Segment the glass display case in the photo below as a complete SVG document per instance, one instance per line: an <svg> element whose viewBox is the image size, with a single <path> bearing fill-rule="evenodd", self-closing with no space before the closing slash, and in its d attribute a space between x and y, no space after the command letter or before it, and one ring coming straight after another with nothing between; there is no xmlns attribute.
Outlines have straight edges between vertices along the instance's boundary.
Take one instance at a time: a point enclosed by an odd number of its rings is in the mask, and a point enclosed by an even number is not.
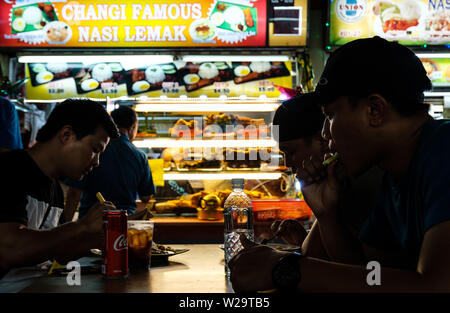
<svg viewBox="0 0 450 313"><path fill-rule="evenodd" d="M282 101L278 98L250 97L242 98L185 98L145 98L133 102L117 101L115 105L132 105L138 115L139 125L138 134L132 143L148 155L152 175L162 177L156 185L155 199L147 206L153 214L157 225L170 224L165 226L184 225L192 228L216 226L217 236L223 236L223 203L231 191L231 178L245 178L245 193L253 200L255 215L255 229L262 225L266 228L276 219L295 218L306 221L312 213L303 200L298 199L299 187L289 168L286 167L284 154L278 149L277 133L272 126L273 114ZM166 227L165 234L178 233L175 229L170 230ZM211 228L208 235L215 232ZM165 236L163 241L170 241Z"/></svg>
<svg viewBox="0 0 450 313"><path fill-rule="evenodd" d="M271 123L274 112L280 103L279 99L261 98L249 99L189 99L148 99L128 104L133 106L138 114L139 128L134 144L148 155L149 160L163 160L159 166L150 161L153 174L163 176L162 182L156 189L155 202L152 206L153 213L169 216L198 216L199 212L205 209L204 198L208 196L213 206L220 207L230 192L232 178L245 178L245 192L254 200L295 198L297 193L295 180L285 165L284 155L279 149ZM221 219L218 215L210 220ZM121 105L128 105L123 103L115 103Z"/></svg>

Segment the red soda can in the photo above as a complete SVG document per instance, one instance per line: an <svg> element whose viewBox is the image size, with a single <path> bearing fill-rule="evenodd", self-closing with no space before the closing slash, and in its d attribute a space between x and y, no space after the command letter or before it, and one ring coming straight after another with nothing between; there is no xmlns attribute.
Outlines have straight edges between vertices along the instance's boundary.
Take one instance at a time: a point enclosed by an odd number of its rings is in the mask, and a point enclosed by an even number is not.
<svg viewBox="0 0 450 313"><path fill-rule="evenodd" d="M102 254L102 274L106 277L128 277L128 252L127 229L127 212L123 210L104 210L103 216L104 244Z"/></svg>

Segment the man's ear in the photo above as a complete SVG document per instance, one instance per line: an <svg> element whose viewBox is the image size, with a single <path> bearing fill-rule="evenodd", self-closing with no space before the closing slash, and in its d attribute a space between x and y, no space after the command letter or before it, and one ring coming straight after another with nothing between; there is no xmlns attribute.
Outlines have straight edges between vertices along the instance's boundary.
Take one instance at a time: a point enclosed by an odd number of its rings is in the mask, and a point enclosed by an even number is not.
<svg viewBox="0 0 450 313"><path fill-rule="evenodd" d="M59 141L63 144L65 144L69 142L74 138L76 138L75 134L71 126L67 125L63 127L62 127L58 133L58 137Z"/></svg>
<svg viewBox="0 0 450 313"><path fill-rule="evenodd" d="M367 110L368 118L370 125L376 127L381 125L385 121L390 110L390 105L384 97L379 94L372 94L367 97L368 101L367 106Z"/></svg>

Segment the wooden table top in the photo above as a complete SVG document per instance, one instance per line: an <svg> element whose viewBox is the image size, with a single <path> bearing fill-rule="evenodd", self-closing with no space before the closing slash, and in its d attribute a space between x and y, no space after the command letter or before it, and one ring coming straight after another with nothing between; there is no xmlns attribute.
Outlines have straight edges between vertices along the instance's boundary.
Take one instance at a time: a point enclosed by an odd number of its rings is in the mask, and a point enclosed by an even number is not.
<svg viewBox="0 0 450 313"><path fill-rule="evenodd" d="M100 274L81 274L80 285L68 286L66 276L57 277L53 276L44 276L35 279L32 284L20 291L26 293L38 292L43 293L51 293L55 292L62 293L111 293L225 293L232 293L233 291L230 284L225 277L224 270L224 253L218 244L175 244L169 246L175 249L189 249L189 251L182 254L171 256L168 265L151 267L150 271L142 271L138 272L130 271L128 278L110 279L105 278Z"/></svg>

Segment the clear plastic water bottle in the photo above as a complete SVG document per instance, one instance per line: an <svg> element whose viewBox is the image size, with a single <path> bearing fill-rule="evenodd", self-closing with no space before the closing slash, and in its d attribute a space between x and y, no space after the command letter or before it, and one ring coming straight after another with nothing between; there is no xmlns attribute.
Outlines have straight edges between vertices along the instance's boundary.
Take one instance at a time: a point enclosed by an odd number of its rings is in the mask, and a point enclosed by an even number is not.
<svg viewBox="0 0 450 313"><path fill-rule="evenodd" d="M244 179L232 179L232 187L233 191L224 202L224 241L225 263L225 272L228 279L230 276L230 271L228 267L228 261L243 248L239 238L241 234L245 234L247 238L253 241L254 240L253 217L253 206L251 200L244 192Z"/></svg>

